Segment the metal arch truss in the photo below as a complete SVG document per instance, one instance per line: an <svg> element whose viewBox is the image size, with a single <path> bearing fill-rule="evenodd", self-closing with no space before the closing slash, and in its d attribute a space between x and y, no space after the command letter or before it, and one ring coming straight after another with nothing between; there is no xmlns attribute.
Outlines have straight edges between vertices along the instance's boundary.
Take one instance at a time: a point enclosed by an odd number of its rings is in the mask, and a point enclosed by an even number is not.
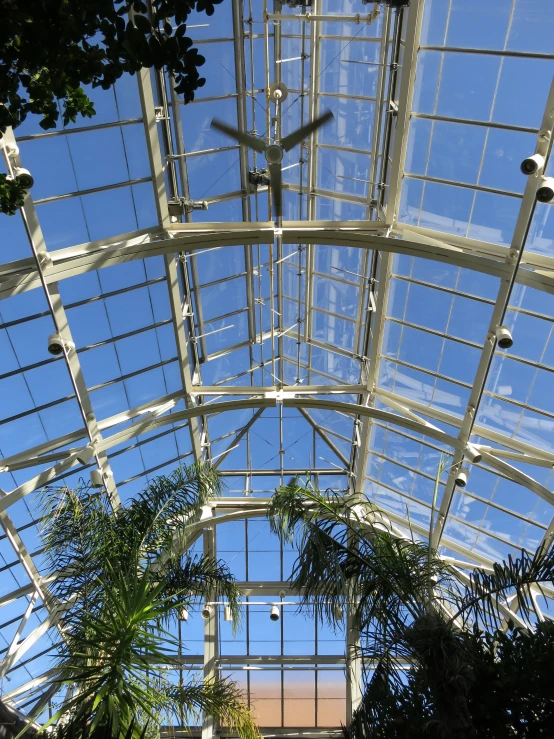
<svg viewBox="0 0 554 739"><path fill-rule="evenodd" d="M6 472L37 468L43 471L0 497L0 523L31 583L0 597L0 606L22 599L26 609L0 664L1 680L55 623L60 610L48 595L48 582L41 577L8 513L15 503L80 466L84 458L95 459L114 506L120 502L109 459L114 448L180 423L187 426L195 459L210 458L209 420L235 410L252 409L251 419L232 434L232 440L216 460L220 467L238 444L247 443L249 429L268 408L278 409L282 437L283 409L295 408L341 463L320 472L347 478L353 491L363 494L373 427L377 424L405 434L422 434L425 443L437 443L451 449L453 464L433 530L432 544L445 546L461 559L450 558L463 580L469 567L491 568L493 561L444 534L454 489L455 470L467 458L469 439L477 436L489 443L479 445L482 466L532 491L549 504L554 504L554 492L516 466L554 467L554 455L475 422L495 347L491 337L505 313L514 283L554 295L554 257L523 251L534 210L536 181L529 177L511 248L402 223L398 218L424 3L412 0L409 11L375 7L368 14L337 18L320 14L319 0L313 0L311 13L299 11L285 19L297 25L310 82L301 84L299 110L313 118L322 106L321 51L323 20L340 20L357 28L383 14L375 125L371 138L370 188L365 199L319 187L318 153L328 147L313 136L301 149L299 186L284 183L284 189L307 201L298 221L252 222L253 196L249 181L250 155L243 145L237 147L241 190L208 199L209 204L240 199L243 222L196 223L187 212L184 223L171 222L166 201L179 196L190 199L188 156L184 142L179 103L172 81L144 70L138 75L141 106L158 222L154 227L49 252L31 197L27 195L22 214L33 257L0 266L0 300L35 289L44 291L54 325L68 346L72 345L69 321L57 287L63 280L107 267L159 255L163 256L182 389L97 423L76 351L63 352L83 421L81 428L0 461ZM395 253L440 262L498 278L499 289L467 410L461 419L378 386L391 271ZM360 338L353 352L339 351L360 364L359 384L318 384L311 379L313 347L340 351L317 340L313 326L315 253L318 246L359 249L363 252L356 326ZM249 340L217 354L208 355L195 254L235 246L244 248ZM245 18L243 2L232 0L237 120L242 131L254 124L255 98L253 62L247 58L254 40L265 44L265 82L279 81L282 66L270 63L269 43L272 39L274 60L282 57L281 13L273 12L264 0L264 33L253 34L253 18ZM201 521L193 537L204 536L205 551L214 551L213 523L265 515L267 501L259 498L220 499L206 520ZM201 363L246 346L251 367L243 373L245 385L204 385ZM268 308L276 318L269 331L257 333L255 313L263 310L256 292L256 249L268 245L272 289ZM297 248L299 270L298 323L287 328L283 321L285 245ZM286 334L307 346L307 384L288 385L282 382L283 338ZM328 433L313 420L309 410L344 414L353 421L352 453L348 459ZM318 197L364 205L367 221L316 221ZM48 673L3 694L7 702L18 703L23 695L47 690ZM543 134L552 129L553 85L536 147L548 159L552 139ZM209 673L217 661L217 624L207 622L204 666ZM24 639L20 638L39 600L46 608L46 619ZM253 385L252 370L264 366L272 368L271 384ZM274 122L267 102L261 128L281 125L281 112ZM257 592L286 585L244 583L245 591ZM391 526L405 531L407 522L396 513L387 513ZM549 548L554 537L554 515L540 545ZM251 476L252 469L225 469L225 474ZM411 521L412 531L425 538L429 530ZM302 274L305 280L306 301L302 310L300 295ZM202 739L213 736L213 727L205 722ZM440 425L458 428L456 436L446 433ZM265 188L259 188L256 199L269 198ZM517 607L504 611L517 622ZM390 42L393 64L385 66ZM16 143L10 130L3 141ZM351 44L353 35L336 38ZM25 166L16 156L12 163ZM174 409L182 401L185 410Z"/></svg>

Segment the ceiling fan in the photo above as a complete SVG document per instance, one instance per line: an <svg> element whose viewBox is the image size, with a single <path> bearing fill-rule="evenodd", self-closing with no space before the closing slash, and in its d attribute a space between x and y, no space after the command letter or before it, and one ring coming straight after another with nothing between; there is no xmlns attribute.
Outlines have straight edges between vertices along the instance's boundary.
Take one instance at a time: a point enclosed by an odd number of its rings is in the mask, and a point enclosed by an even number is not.
<svg viewBox="0 0 554 739"><path fill-rule="evenodd" d="M261 139L247 133L238 130L217 119L212 119L211 126L238 142L247 146L258 152L263 153L269 166L270 182L273 206L276 219L280 219L282 215L282 162L284 153L289 151L334 117L332 112L328 111L322 115L279 141L268 144Z"/></svg>

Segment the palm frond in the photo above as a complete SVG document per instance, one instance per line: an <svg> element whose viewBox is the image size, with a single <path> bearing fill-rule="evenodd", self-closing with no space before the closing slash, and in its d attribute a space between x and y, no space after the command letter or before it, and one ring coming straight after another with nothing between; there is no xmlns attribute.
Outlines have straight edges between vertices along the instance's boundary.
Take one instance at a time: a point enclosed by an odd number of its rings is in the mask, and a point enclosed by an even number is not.
<svg viewBox="0 0 554 739"><path fill-rule="evenodd" d="M238 622L240 614L240 595L228 566L215 558L192 557L174 547L176 534L198 519L202 506L222 491L219 473L210 465L194 465L177 470L167 478L157 478L142 494L114 512L104 497L84 486L72 491L64 487L44 492L42 501L46 520L43 535L50 573L58 575L52 589L62 608L60 623L64 638L60 646L54 683L76 687L44 727L56 724L65 736L81 739L103 735L117 739L140 739L147 721L158 727L161 716L174 713L177 698L185 706L216 711L245 739L258 737L252 717L240 699L240 692L232 682L218 681L180 687L178 696L166 670L177 669L179 642L167 627L181 605L189 603L192 596L226 598Z"/></svg>
<svg viewBox="0 0 554 739"><path fill-rule="evenodd" d="M477 569L470 574L470 581L460 602L455 617L461 616L465 621L471 620L478 624L482 623L486 628L493 628L499 625L503 618L499 608L508 604L508 597L512 596L523 620L531 624L536 613L535 604L530 593L531 585L541 591L542 584L554 585L554 549L545 551L540 550L532 556L523 549L520 556L516 558L509 555L507 561L493 564L492 573Z"/></svg>
<svg viewBox="0 0 554 739"><path fill-rule="evenodd" d="M170 689L171 704L177 708L196 716L199 722L203 713L213 716L225 727L237 733L241 739L259 739L260 735L250 711L244 701L244 697L239 686L234 681L218 678L212 678L194 683L190 683L182 687L174 686ZM176 716L178 711L174 709Z"/></svg>
<svg viewBox="0 0 554 739"><path fill-rule="evenodd" d="M448 594L456 589L451 568L435 556L429 557L429 548L425 544L396 537L383 528L377 509L369 503L361 504L358 496L323 495L309 487L302 487L295 481L276 491L269 510L271 525L274 531L290 540L295 538L300 553L293 567L291 581L296 589L303 592L303 605L313 611L316 616L334 623L338 605L349 601L356 629L364 630L385 624L387 632L420 616L425 612L428 602L429 577Z"/></svg>
<svg viewBox="0 0 554 739"><path fill-rule="evenodd" d="M114 519L106 497L92 492L90 488L81 484L74 490L64 487L47 487L40 493L39 500L43 522L41 534L44 543L45 555L49 572L57 577L48 588L56 599L63 603L71 597L86 598L94 587L95 579L102 570L102 564L114 551Z"/></svg>
<svg viewBox="0 0 554 739"><path fill-rule="evenodd" d="M156 478L123 510L120 523L127 534L131 534L138 539L136 548L145 557L155 557L161 550L171 553L173 540L177 532L181 531L200 513L202 506L221 494L223 487L222 479L218 470L209 463L195 463L191 465L177 468L170 476Z"/></svg>
<svg viewBox="0 0 554 739"><path fill-rule="evenodd" d="M225 599L230 607L233 618L233 627L237 629L241 622L242 611L241 604L242 600L240 591L237 587L230 569L226 563L215 558L200 556L189 556L168 560L161 570L155 570L154 578L160 578L164 584L162 594L164 598L171 599L175 605L174 614L183 606L188 607L194 598L212 598L216 600Z"/></svg>

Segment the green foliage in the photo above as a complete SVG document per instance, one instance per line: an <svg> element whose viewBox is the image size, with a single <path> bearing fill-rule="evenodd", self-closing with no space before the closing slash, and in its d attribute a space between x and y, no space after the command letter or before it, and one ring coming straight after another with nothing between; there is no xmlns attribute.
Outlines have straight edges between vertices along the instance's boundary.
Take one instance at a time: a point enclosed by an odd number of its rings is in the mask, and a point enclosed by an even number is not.
<svg viewBox="0 0 554 739"><path fill-rule="evenodd" d="M23 206L26 192L25 188L19 183L17 179L10 179L5 173L0 173L0 213L4 213L8 215L14 215L17 211L17 209Z"/></svg>
<svg viewBox="0 0 554 739"><path fill-rule="evenodd" d="M538 624L534 631L526 631L510 625L507 631L496 630L491 633L473 630L455 634L465 673L464 681L465 713L468 725L460 731L459 736L477 736L481 739L494 739L551 737L554 724L554 678L552 667L554 656L554 625L551 621ZM437 721L435 713L435 692L437 688L425 665L419 662L408 672L404 683L394 686L383 673L376 673L365 690L361 705L354 715L352 725L344 731L345 739L429 739L452 736L444 731L444 721ZM445 676L439 665L438 675Z"/></svg>
<svg viewBox="0 0 554 739"><path fill-rule="evenodd" d="M542 736L538 731L554 713L553 705L544 706L548 685L554 687L545 667L538 668L523 691L521 708L511 697L503 716L504 724L483 734L503 691L502 681L526 679L513 665L526 666L533 675L531 655L536 655L540 643L551 658L554 647L552 626L542 624L535 633L531 630L538 614L528 588L540 589L542 583L554 583L554 552L541 551L533 557L524 552L518 558L499 563L489 572L478 569L471 573L466 585L462 585L454 570L425 543L399 535L390 528L382 511L359 495L322 494L309 485L294 481L276 491L269 510L272 529L284 539L297 541L299 554L290 577L295 588L302 592L302 607L338 628L338 607L348 602L353 626L361 632L360 649L366 664L376 664L374 671L365 670L365 697L347 733L352 739L422 737L444 737L462 739L473 737ZM520 623L527 629L512 631L507 637L500 629L509 597L518 603ZM532 705L536 696L542 709L534 715ZM498 664L509 656L512 661L509 668ZM408 672L396 669L398 662L409 668ZM519 733L529 724L528 733Z"/></svg>
<svg viewBox="0 0 554 739"><path fill-rule="evenodd" d="M196 10L211 15L222 0L152 0L150 10L143 0L28 0L24 2L0 0L0 134L5 132L7 127L17 128L30 113L41 116L40 126L46 130L55 127L61 113L64 125L76 121L79 115L88 118L95 114L94 107L81 85L89 85L107 90L126 73L133 75L143 68L164 69L175 78L177 94L183 95L185 104L192 101L196 90L206 84L198 69L206 62L186 34L186 22L190 13ZM13 215L21 205L22 191L15 184L6 183L5 178L0 184L0 212Z"/></svg>
<svg viewBox="0 0 554 739"><path fill-rule="evenodd" d="M194 91L205 83L198 70L206 61L192 46L192 42L186 34L186 20L194 9L213 15L215 5L223 0L153 0L150 14L143 0L30 0L25 3L15 3L10 0L0 0L0 14L2 21L0 32L0 131L5 131L6 126L17 127L30 112L43 116L42 128L53 128L60 117L56 99L63 101L64 123L72 122L77 114L89 116L95 111L80 86L84 84L108 89L125 73L135 74L143 67L167 70L175 76L178 91L188 102L194 99Z"/></svg>
<svg viewBox="0 0 554 739"><path fill-rule="evenodd" d="M148 721L155 728L163 721L176 722L183 711L197 717L206 710L246 739L256 739L258 733L238 687L233 682L217 678L176 686L165 667L177 669L178 642L168 627L177 620L179 610L200 596L227 600L237 621L241 596L225 563L214 559L187 555L188 530L199 521L202 506L221 491L221 481L216 470L209 465L194 465L176 470L171 476L158 478L126 506L112 510L105 497L84 487L72 491L65 488L48 489L41 494L45 524L43 536L48 565L46 574L57 574L50 588L52 605L59 609L62 640L57 658L55 682L73 689L44 728L55 723L60 737L79 739L99 734L120 739L141 739Z"/></svg>

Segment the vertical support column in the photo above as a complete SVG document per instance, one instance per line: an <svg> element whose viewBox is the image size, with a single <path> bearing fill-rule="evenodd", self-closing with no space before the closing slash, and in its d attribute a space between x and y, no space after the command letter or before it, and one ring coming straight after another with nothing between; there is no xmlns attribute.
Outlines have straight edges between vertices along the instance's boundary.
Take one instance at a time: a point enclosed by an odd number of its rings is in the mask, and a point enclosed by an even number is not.
<svg viewBox="0 0 554 739"><path fill-rule="evenodd" d="M217 606L213 606L213 611L209 618L205 620L204 629L204 679L209 679L217 676L217 671L219 654L218 643L218 611ZM203 552L205 557L215 558L216 552L215 525L204 530L203 539ZM203 719L201 739L213 739L216 732L217 726L216 722L213 716L204 713ZM208 600L215 600L210 593Z"/></svg>
<svg viewBox="0 0 554 739"><path fill-rule="evenodd" d="M142 69L138 74L139 91L146 135L146 139L153 181L158 219L161 226L167 229L169 220L164 172L159 140L150 70ZM184 326L184 318L178 279L177 258L173 253L164 256L166 275L178 352L181 377L185 398L186 407L190 408L194 402L191 393L193 383L189 359L188 344ZM193 452L196 461L201 461L201 419L197 417L189 419L189 427Z"/></svg>
<svg viewBox="0 0 554 739"><path fill-rule="evenodd" d="M246 131L247 127L246 97L246 75L244 37L244 21L242 0L232 0L235 72L237 99L237 122L239 131ZM252 347L256 339L253 265L252 252L252 245L244 244L244 253L246 276L249 339L251 344L250 351L250 359L252 367ZM247 147L241 144L239 150L240 177L242 194L242 212L243 222L251 221L249 170L249 158Z"/></svg>
<svg viewBox="0 0 554 739"><path fill-rule="evenodd" d="M374 392L379 372L379 363L382 345L392 258L389 252L382 252L379 279L379 289L377 294L376 309L372 319L371 334L368 338L369 346L368 362L365 381L366 389L363 395L363 405L370 406L374 404ZM362 665L359 647L359 632L353 627L351 595L349 593L349 603L347 607L347 641L346 646L347 668L346 719L347 725L351 722L352 714L360 703L362 692ZM355 495L363 498L364 480L369 451L372 423L371 417L365 415L361 421L360 445L352 460L352 469L353 475L351 481ZM354 441L358 435L355 428ZM351 546L356 545L352 541Z"/></svg>
<svg viewBox="0 0 554 739"><path fill-rule="evenodd" d="M320 45L320 21L312 21L310 32L310 86L309 119L313 120L317 117L319 110ZM308 152L308 173L307 220L316 220L316 198L315 191L317 184L317 140L318 134L316 130L310 137ZM306 343L310 340L312 333L313 276L315 257L315 245L309 243L306 248L305 329L304 335ZM307 383L311 384L312 345L308 342L308 372ZM317 15L319 11L319 0L313 0L312 9L312 15Z"/></svg>
<svg viewBox="0 0 554 739"><path fill-rule="evenodd" d="M347 673L346 686L346 725L349 726L352 720L352 715L360 703L362 695L362 662L360 654L360 635L358 630L353 627L352 608L348 604L347 611L346 659L346 669Z"/></svg>

